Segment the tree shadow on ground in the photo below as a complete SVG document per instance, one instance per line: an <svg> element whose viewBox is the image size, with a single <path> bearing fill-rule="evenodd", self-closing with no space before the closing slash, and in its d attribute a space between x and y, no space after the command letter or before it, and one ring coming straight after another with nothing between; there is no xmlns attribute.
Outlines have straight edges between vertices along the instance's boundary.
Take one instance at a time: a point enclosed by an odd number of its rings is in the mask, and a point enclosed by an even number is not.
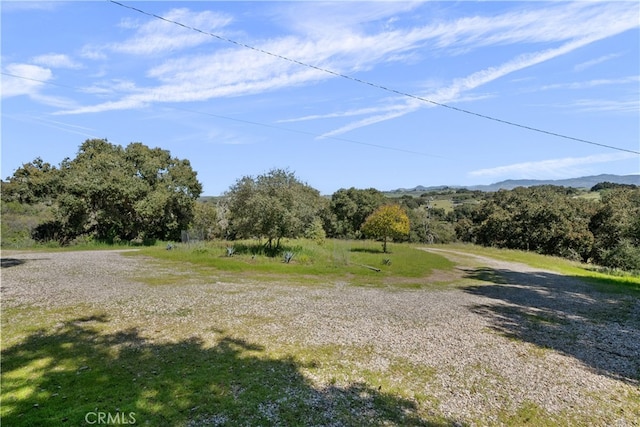
<svg viewBox="0 0 640 427"><path fill-rule="evenodd" d="M616 379L633 384L640 384L640 300L635 292L626 293L622 292L609 293L601 291L577 278L546 272L523 273L504 269L480 268L467 271L466 277L490 283L466 288L466 292L490 298L496 302L474 305L471 310L490 319L495 330L509 337L529 342L544 348L550 348L577 359L599 372Z"/></svg>
<svg viewBox="0 0 640 427"><path fill-rule="evenodd" d="M383 254L385 253L382 248L382 243L380 247L381 248L363 247L355 247L350 249L351 252L365 253L378 254ZM391 253L390 249L386 254L390 254Z"/></svg>
<svg viewBox="0 0 640 427"><path fill-rule="evenodd" d="M160 426L238 425L269 426L274 425L299 426L378 426L385 425L420 426L441 426L454 424L438 418L433 421L422 418L414 402L385 392L364 383L318 387L301 374L299 365L290 358L275 359L267 357L263 348L217 331L216 345L207 345L198 338L166 343L151 342L134 329L111 333L100 332L109 321L106 315L91 315L59 324L51 331L38 330L2 353L2 424L10 426L57 425L95 425L100 415L129 424Z"/></svg>
<svg viewBox="0 0 640 427"><path fill-rule="evenodd" d="M25 263L26 261L27 260L12 258L0 258L0 268L5 268L17 266Z"/></svg>

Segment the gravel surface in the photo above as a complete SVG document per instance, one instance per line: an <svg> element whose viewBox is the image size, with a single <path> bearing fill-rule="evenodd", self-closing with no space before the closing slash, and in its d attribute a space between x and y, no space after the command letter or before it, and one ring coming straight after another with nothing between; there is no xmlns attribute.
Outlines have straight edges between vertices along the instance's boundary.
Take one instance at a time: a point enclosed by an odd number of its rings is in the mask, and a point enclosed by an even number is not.
<svg viewBox="0 0 640 427"><path fill-rule="evenodd" d="M132 323L154 340L181 339L185 328L173 328L178 323L188 323L190 333L206 340L211 327L242 332L244 339L267 346L297 344L308 346L370 346L370 358L362 362L367 368L383 371L399 357L417 366L434 369L428 393L439 401L438 411L445 416L461 420L480 420L499 409L510 411L529 401L550 412L589 413L607 402L604 411L625 411L624 401L618 403L617 396L638 392L640 369L640 301L621 294L601 294L576 279L514 263L446 251L437 251L458 263L457 275L463 286L432 290L407 290L355 287L342 283L330 283L325 286L297 286L282 284L200 282L178 286L149 286L135 281L136 277L172 273L163 266L157 271L155 262L145 258L121 256L121 251L62 252L56 253L2 252L2 307L32 307L33 311L83 305L90 312L118 313L109 321L116 327L130 327ZM619 425L640 425L628 414L610 416ZM307 374L320 386L328 379Z"/></svg>

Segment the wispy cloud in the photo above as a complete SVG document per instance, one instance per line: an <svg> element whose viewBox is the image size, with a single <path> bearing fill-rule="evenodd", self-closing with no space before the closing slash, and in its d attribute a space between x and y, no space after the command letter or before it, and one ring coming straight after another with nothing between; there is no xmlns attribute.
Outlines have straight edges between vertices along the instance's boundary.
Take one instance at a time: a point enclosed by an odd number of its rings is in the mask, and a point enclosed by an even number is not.
<svg viewBox="0 0 640 427"><path fill-rule="evenodd" d="M57 68L78 69L82 68L82 64L74 60L67 55L63 54L50 53L48 54L40 55L32 58L31 62L35 64L40 65L51 68Z"/></svg>
<svg viewBox="0 0 640 427"><path fill-rule="evenodd" d="M591 67L599 64L616 58L621 56L621 53L614 53L606 55L587 61L581 63L574 66L574 71L583 71Z"/></svg>
<svg viewBox="0 0 640 427"><path fill-rule="evenodd" d="M630 153L613 153L611 154L602 154L583 157L570 157L531 162L526 162L509 165L471 171L468 175L474 177L488 177L492 178L503 177L527 179L542 178L560 178L574 176L587 172L581 166L604 163L609 163L634 158L638 158L638 155Z"/></svg>
<svg viewBox="0 0 640 427"><path fill-rule="evenodd" d="M484 46L520 43L565 42L562 46L517 57L500 65L484 69L424 95L437 102L459 102L466 92L513 72L565 54L589 43L638 26L634 14L636 5L625 3L555 5L539 10L506 13L496 16L475 16L410 28L396 29L393 25L393 14L408 11L414 5L376 5L375 11L369 12L358 3L349 6L360 10L352 16L331 23L333 31L311 31L314 23L321 25L326 19L310 12L297 22L298 34L249 43L263 50L345 74L351 74L372 68L377 64L393 60L402 61L420 51L472 49ZM138 108L161 102L188 102L261 93L298 85L306 85L335 76L258 52L230 45L211 53L179 56L176 52L209 41L211 37L159 20L150 20L144 23L126 22L127 26L134 29L135 34L122 42L113 43L96 50L87 49L84 53L97 58L106 51L135 55L171 53L171 58L147 70L145 86L138 84L117 94L118 99L65 111L59 114L95 113L108 110ZM231 17L208 12L199 14L183 8L169 11L166 17L212 32L226 28L232 21ZM400 116L427 105L414 100L398 99L397 105L382 106L380 111L371 111L372 116L327 133L332 135ZM295 4L291 10L305 10L305 5ZM363 114L352 112L342 112L343 116ZM371 25L370 19L378 19L377 25Z"/></svg>
<svg viewBox="0 0 640 427"><path fill-rule="evenodd" d="M358 116L363 115L384 112L391 112L395 110L399 111L404 110L403 106L394 103L391 105L361 108L350 110L331 113L310 115L294 118L278 120L277 123L287 123L323 119Z"/></svg>
<svg viewBox="0 0 640 427"><path fill-rule="evenodd" d="M633 113L637 115L640 113L640 100L636 92L636 96L621 100L601 99L581 99L571 103L562 106L562 107L571 109L573 111L588 112L608 112L629 113Z"/></svg>
<svg viewBox="0 0 640 427"><path fill-rule="evenodd" d="M512 60L497 66L481 70L463 78L456 79L448 86L440 88L438 91L421 96L421 98L432 101L433 103L411 99L404 102L403 107L399 107L390 113L370 117L341 127L326 133L322 136L335 136L362 127L399 117L417 110L423 107L434 107L434 103L447 104L460 101L460 97L466 92L474 89L512 73L552 59L565 54L594 41L595 37L592 36L567 43L557 48L518 56Z"/></svg>
<svg viewBox="0 0 640 427"><path fill-rule="evenodd" d="M6 117L10 119L28 123L34 125L44 126L62 131L68 133L80 135L91 138L98 138L96 130L88 127L66 122L57 121L48 119L41 116L21 115L7 115Z"/></svg>
<svg viewBox="0 0 640 427"><path fill-rule="evenodd" d="M359 108L337 112L322 114L317 114L278 120L277 123L288 123L324 119L351 117L374 114L373 118L378 117L390 117L396 114L404 114L419 109L424 102L414 98L396 97L384 100L377 106ZM493 94L475 94L458 97L457 101L458 103L490 98ZM356 128L358 122L354 122ZM322 135L325 137L331 135ZM429 98L433 100L436 98Z"/></svg>
<svg viewBox="0 0 640 427"><path fill-rule="evenodd" d="M632 18L633 14L629 14L626 18L616 20L617 25L611 26L601 19L620 12L608 9L602 11L602 15L598 17L592 8L571 7L554 10L554 14L550 15L548 10L498 16L491 23L482 18L465 18L437 30L432 29L438 36L439 47L444 47L455 42L465 46L507 43L570 40L559 47L542 51L521 55L500 65L484 69L463 78L456 79L449 84L433 92L423 93L421 97L437 103L450 103L459 102L464 93L512 73L564 55L593 42L638 26L637 21ZM387 106L388 111L347 124L326 133L322 136L336 136L356 129L399 117L425 107L434 107L433 103L404 100L396 106ZM555 30L549 32L549 25L555 26ZM505 31L495 32L498 28Z"/></svg>
<svg viewBox="0 0 640 427"><path fill-rule="evenodd" d="M186 8L179 8L168 11L164 16L167 20L174 21L204 31L199 32L162 20L152 19L142 22L131 19L123 19L118 26L134 33L123 41L99 45L93 45L89 44L82 47L81 56L88 59L97 60L107 60L110 54L115 53L130 55L152 55L171 54L212 41L212 37L202 32L208 32L220 34L225 26L231 23L233 19L230 15L208 11L198 12L193 12Z"/></svg>
<svg viewBox="0 0 640 427"><path fill-rule="evenodd" d="M330 33L361 28L374 22L383 30L388 31L393 30L397 15L411 12L423 3L419 1L393 1L391 2L369 2L365 4L361 2L329 2L325 3L317 2L311 7L303 2L295 2L279 8L278 14L286 20L286 25L295 32L306 37L311 35L315 38Z"/></svg>
<svg viewBox="0 0 640 427"><path fill-rule="evenodd" d="M125 93L139 92L140 91L133 80L123 79L113 79L97 82L91 86L84 88L82 92L104 96L110 96Z"/></svg>
<svg viewBox="0 0 640 427"><path fill-rule="evenodd" d="M115 43L108 46L111 51L137 55L147 55L162 52L172 52L212 41L211 36L156 19L137 26L129 22L128 27L135 27L135 35L121 43ZM168 20L175 21L204 31L213 32L218 31L231 22L231 17L225 14L221 14L208 11L200 12L193 12L185 8L170 10L164 17Z"/></svg>
<svg viewBox="0 0 640 427"><path fill-rule="evenodd" d="M596 87L600 86L617 85L631 84L640 82L640 76L629 76L615 79L596 79L579 82L560 83L542 86L535 89L536 91L545 90L566 89L577 90Z"/></svg>

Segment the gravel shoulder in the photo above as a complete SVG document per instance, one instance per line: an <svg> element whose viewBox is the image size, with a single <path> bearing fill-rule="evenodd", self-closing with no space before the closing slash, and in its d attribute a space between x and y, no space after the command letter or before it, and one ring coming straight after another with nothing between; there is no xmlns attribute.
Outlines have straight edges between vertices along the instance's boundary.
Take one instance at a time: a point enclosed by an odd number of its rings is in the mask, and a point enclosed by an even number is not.
<svg viewBox="0 0 640 427"><path fill-rule="evenodd" d="M310 348L366 348L368 356L359 362L366 369L384 371L400 359L413 366L430 369L433 375L408 387L420 387L437 401L437 411L447 417L471 423L492 424L491 414L514 410L528 402L554 414L586 415L598 407L605 412L602 418L618 425L638 425L635 412L630 414L624 395L640 400L640 301L621 294L601 294L579 280L519 264L448 251L436 251L457 263L460 286L433 290L408 290L356 287L343 283L329 283L323 286L300 286L272 283L202 283L177 286L150 286L136 281L136 277L171 273L148 258L121 255L121 251L96 251L47 253L3 251L0 289L3 312L13 313L63 312L66 308L80 306L87 312L109 314L112 329L136 328L151 340L173 340L196 336L206 341L215 339L212 331L226 330L258 344L283 349L299 346ZM329 375L301 368L302 372L320 387L328 381ZM11 320L3 313L3 325Z"/></svg>

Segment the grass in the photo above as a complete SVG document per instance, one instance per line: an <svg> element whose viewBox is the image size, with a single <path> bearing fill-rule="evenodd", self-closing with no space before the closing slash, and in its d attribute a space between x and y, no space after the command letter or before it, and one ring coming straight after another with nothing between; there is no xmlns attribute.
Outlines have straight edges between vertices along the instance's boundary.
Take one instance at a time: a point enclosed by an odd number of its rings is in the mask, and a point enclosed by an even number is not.
<svg viewBox="0 0 640 427"><path fill-rule="evenodd" d="M640 294L640 277L620 271L615 274L609 274L599 271L596 266L577 262L558 257L554 257L525 251L495 248L466 244L450 244L438 246L439 248L452 250L476 255L485 256L505 261L522 263L538 268L553 271L564 275L576 277L586 281L605 292L631 292Z"/></svg>
<svg viewBox="0 0 640 427"><path fill-rule="evenodd" d="M454 264L442 256L418 250L413 245L399 244L389 244L390 253L383 253L379 243L368 241L354 241L330 240L321 245L311 240L300 239L284 242L280 253L275 256L263 255L260 244L254 241L224 242L218 241L188 245L176 245L171 251L162 246L147 247L127 255L132 256L148 256L165 261L170 261L173 274L142 280L150 284L173 284L184 280L184 276L174 271L199 275L208 281L213 277L224 279L232 275L236 278L250 278L262 281L273 281L316 284L331 282L346 282L353 285L366 286L418 287L430 285L429 276L436 271L448 271L453 269ZM293 257L289 263L284 262L284 252L293 252ZM233 256L227 256L227 248L232 245L236 248Z"/></svg>
<svg viewBox="0 0 640 427"><path fill-rule="evenodd" d="M391 371L367 370L354 382L352 376L353 369L371 357L370 349L355 347L347 349L334 346L269 348L217 329L210 340L195 337L168 341L156 340L134 329L114 331L107 313L95 313L54 323L45 316L39 319L40 329L27 331L25 322L11 327L11 334L22 334L20 342L3 349L2 405L0 415L4 424L14 426L47 425L88 425L100 413L134 419L144 425L185 426L191 420L199 420L204 425L326 425L337 420L347 425L406 425L410 426L445 425L442 417L432 416L429 422L418 415L414 399L403 397L402 388L389 381L389 376L397 372L407 374L407 367L400 364L392 365ZM60 320L60 312L51 312L52 317ZM322 380L318 384L311 379L315 374Z"/></svg>
<svg viewBox="0 0 640 427"><path fill-rule="evenodd" d="M436 208L442 209L447 213L453 211L453 206L454 208L453 201L450 199L436 199L431 202L431 207Z"/></svg>
<svg viewBox="0 0 640 427"><path fill-rule="evenodd" d="M593 191L595 192L589 191L585 191L573 197L576 198L580 198L589 200L600 201L601 199L601 193L598 191Z"/></svg>
<svg viewBox="0 0 640 427"><path fill-rule="evenodd" d="M58 241L53 241L41 243L37 243L33 241L25 244L7 245L3 243L2 250L40 252L68 252L94 250L114 250L137 249L144 246L126 243L116 244L92 240L88 240L80 243L76 243L68 245L61 245Z"/></svg>

